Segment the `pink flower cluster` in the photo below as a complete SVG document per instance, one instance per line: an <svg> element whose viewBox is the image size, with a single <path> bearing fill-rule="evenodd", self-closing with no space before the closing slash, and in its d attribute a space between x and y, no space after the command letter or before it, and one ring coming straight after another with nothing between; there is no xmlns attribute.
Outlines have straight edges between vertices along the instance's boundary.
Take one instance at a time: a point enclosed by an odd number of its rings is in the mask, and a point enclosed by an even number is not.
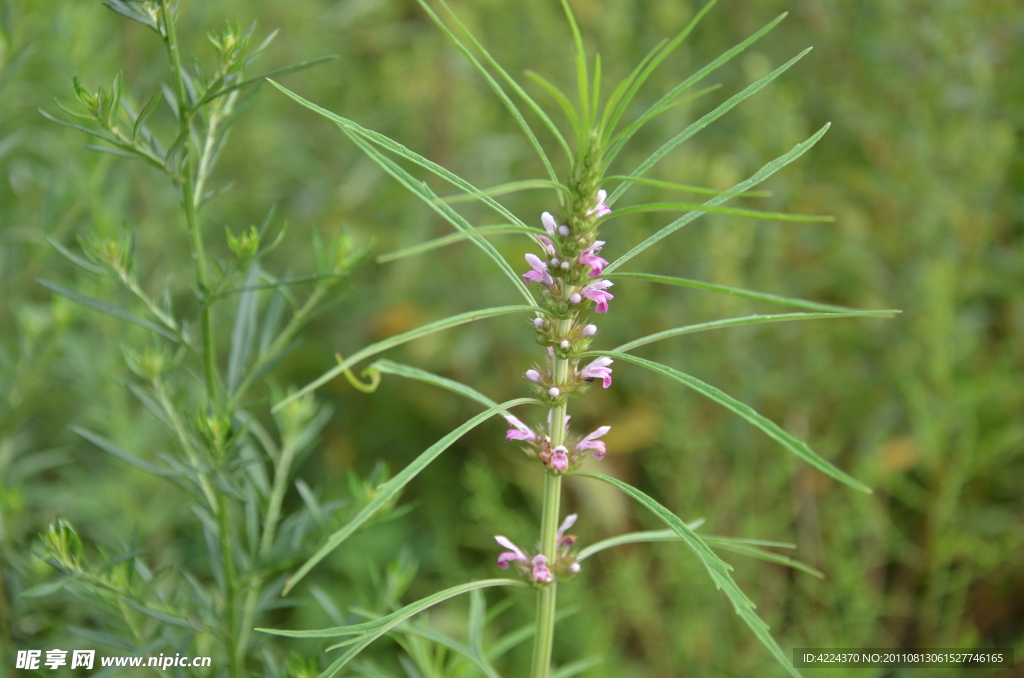
<svg viewBox="0 0 1024 678"><path fill-rule="evenodd" d="M508 550L498 555L497 564L502 569L507 569L514 564L524 578L536 584L541 585L568 578L580 571L580 566L576 561L571 549L576 541L576 536L564 534L576 523L577 515L573 514L567 517L558 529L557 538L557 552L553 562L541 554L529 556L505 536L494 536L497 543Z"/></svg>

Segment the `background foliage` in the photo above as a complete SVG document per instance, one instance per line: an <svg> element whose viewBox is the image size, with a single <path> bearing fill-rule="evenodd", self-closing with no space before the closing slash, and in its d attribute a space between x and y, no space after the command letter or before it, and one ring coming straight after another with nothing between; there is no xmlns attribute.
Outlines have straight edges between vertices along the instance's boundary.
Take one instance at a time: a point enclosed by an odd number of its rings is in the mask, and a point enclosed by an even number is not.
<svg viewBox="0 0 1024 678"><path fill-rule="evenodd" d="M817 49L784 76L661 162L655 178L725 189L831 120L834 127L810 154L769 181L761 209L836 214L836 224L755 223L709 214L637 263L636 268L852 306L905 309L899 320L772 325L665 341L641 355L680 367L750 403L877 490L865 498L789 461L769 439L698 397L623 364L614 388L588 398L574 416L612 425L604 471L631 481L685 517L706 517L708 533L796 542L800 558L828 574L824 581L772 565L736 559L737 577L784 646L1012 646L1024 657L1024 378L1024 162L1020 153L1024 115L1024 13L1013 0L793 0L724 1L652 79L638 109L785 9L791 17L715 77L725 87L650 124L617 162L627 172L674 131L810 44ZM155 40L96 3L3 0L0 12L0 562L0 675L13 669L12 649L93 646L67 632L68 625L100 629L105 621L69 595L19 599L19 593L52 577L34 538L58 513L74 523L85 541L116 552L137 533L149 566L203 569L193 515L174 487L119 463L66 430L85 425L140 453L162 443L162 432L140 425L120 345L127 326L58 299L33 282L41 276L80 290L94 284L52 251L45 235L69 246L88 229L115 236L125 221L137 230L142 281L158 290L170 268L189 257L175 196L139 166L85 151L80 135L47 122L36 111L70 99L73 74L93 89L123 68L126 83L148 91L167 76ZM285 80L304 97L387 134L483 187L543 174L500 103L411 0L284 1L181 3L183 52L213 51L204 35L230 19L283 31L259 64L266 70L332 52L341 58ZM530 543L541 489L496 421L469 434L420 476L403 498L411 513L359 535L320 566L297 592L301 605L277 612L278 628L318 628L334 622L316 598L327 595L338 609L376 604L389 561L419 563L408 600L471 578L494 576L494 533ZM756 675L771 661L680 544L628 546L594 558L561 598L579 611L558 625L556 660L603 656L587 676ZM240 120L218 172L237 181L207 212L207 222L242 231L274 202L297 234L313 225L327 237L346 225L383 252L443 234L448 228L372 165L329 123L265 87ZM517 299L490 263L465 244L425 257L359 268L343 301L315 321L303 344L276 371L281 384L305 384L341 353L442 316ZM342 379L321 392L336 413L298 474L326 500L350 498L346 474L353 467L365 476L378 460L397 468L477 411L474 405L425 385L386 379L374 396L356 392ZM526 393L519 375L536 351L519 319L499 318L424 339L390 356L471 384L500 402ZM556 3L472 1L455 7L511 72L533 69L565 85L573 73L568 35ZM600 50L608 75L621 78L654 43L685 24L700 7L696 2L585 1L573 3L589 46ZM759 308L739 300L623 279L599 343L608 348L639 334ZM657 527L604 485L569 479L568 502L582 514L577 530L585 544L629 528ZM635 215L612 223L606 249L615 256L650 232L658 216ZM308 239L296 236L273 255L279 270L308 270ZM463 627L464 603L454 602L430 613L439 629ZM510 629L531 619L531 598L512 593L518 603L496 623ZM508 202L525 219L550 207L537 193L524 193ZM526 242L511 236L494 242L512 261L521 260ZM319 646L274 639L275 648L314 657ZM375 651L384 666L397 647L386 640Z"/></svg>

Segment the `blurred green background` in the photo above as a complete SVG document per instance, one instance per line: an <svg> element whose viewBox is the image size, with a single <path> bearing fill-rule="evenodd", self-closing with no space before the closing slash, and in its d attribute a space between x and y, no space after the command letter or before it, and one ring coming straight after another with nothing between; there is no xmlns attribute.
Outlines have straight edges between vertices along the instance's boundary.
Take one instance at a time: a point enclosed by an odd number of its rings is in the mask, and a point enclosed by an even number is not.
<svg viewBox="0 0 1024 678"><path fill-rule="evenodd" d="M786 652L793 647L1015 647L1018 668L988 675L1024 675L1024 155L1024 8L1015 0L723 0L641 92L634 113L784 10L792 13L778 28L710 79L724 88L660 118L635 137L611 171L626 174L673 133L810 44L816 49L785 76L671 154L651 174L657 179L726 189L831 120L833 128L809 154L770 179L756 209L835 214L836 224L792 224L707 215L627 267L850 306L904 309L896 320L851 320L733 329L658 343L639 354L692 373L750 404L876 490L862 497L792 460L777 444L708 401L624 364L613 387L571 405L582 430L610 423L609 456L594 467L632 482L687 519L707 517L707 533L795 542L799 558L827 573L823 580L767 563L726 556ZM113 293L52 252L45 235L69 246L88 230L115 235L126 221L138 230L141 280L156 289L189 255L175 194L145 166L83 149L84 137L48 122L36 111L70 99L74 74L90 87L109 82L120 68L137 101L167 77L159 45L149 32L88 1L2 0L0 44L0 624L0 676L13 671L13 649L84 646L64 629L69 624L102 628L104 620L68 594L19 600L19 592L52 577L34 538L56 514L72 520L85 540L117 551L137 532L153 569L168 565L204 571L196 519L176 487L120 464L66 430L72 423L89 426L141 453L166 442L130 395L120 343L134 329L55 298L33 281L40 276L100 295ZM483 187L544 174L501 102L411 0L182 1L180 33L185 54L213 54L205 35L228 20L259 21L258 35L282 29L254 73L329 53L341 58L282 81L318 104L390 136ZM223 226L239 232L276 204L295 236L271 257L278 272L308 270L308 228L329 235L346 226L380 253L447 233L449 228L370 162L333 126L266 86L239 121L214 181L235 183L205 212L210 246L224 256ZM559 598L576 612L557 627L556 660L603 657L585 676L641 677L782 675L683 545L627 546L593 558ZM494 533L531 544L539 512L540 477L494 421L471 432L416 480L402 498L415 509L399 520L363 532L318 567L309 579L343 608L368 602L386 564L407 553L420 564L406 601L472 578L496 575ZM364 263L332 311L317 318L301 346L275 372L281 384L304 384L332 366L334 354L457 312L516 302L515 293L478 251L464 244L393 264ZM361 394L339 379L320 392L336 413L299 475L325 500L347 497L346 470L366 472L380 459L396 469L479 410L476 405L424 385L387 378L375 395ZM425 338L388 356L465 382L500 401L526 394L520 373L540 352L520 319L503 317ZM572 74L571 41L557 2L466 0L454 7L511 73L533 69L568 88ZM679 30L701 6L695 1L574 1L588 49L601 51L608 89L659 40ZM731 298L623 279L598 339L601 349L672 326L772 309ZM655 524L621 496L580 479L567 481L582 543ZM618 256L668 218L636 214L608 225L605 253ZM335 625L301 585L297 605L274 613L278 629ZM553 204L536 190L506 201L530 224ZM464 625L465 603L456 601L430 612L440 629ZM495 623L508 630L533 618L530 597L513 595L518 604ZM493 242L520 269L525 242L508 235ZM323 645L273 641L280 648L314 656ZM524 675L528 649L511 656L506 675ZM382 640L374 650L385 661L397 646ZM637 187L629 200L656 197L654 189ZM822 675L882 675L861 669Z"/></svg>

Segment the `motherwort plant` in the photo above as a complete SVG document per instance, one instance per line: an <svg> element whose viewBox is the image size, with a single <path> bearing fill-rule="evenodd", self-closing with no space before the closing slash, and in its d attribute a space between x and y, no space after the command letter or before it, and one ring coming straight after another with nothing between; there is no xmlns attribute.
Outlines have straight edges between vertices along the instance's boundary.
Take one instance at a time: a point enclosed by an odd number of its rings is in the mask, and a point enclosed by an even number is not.
<svg viewBox="0 0 1024 678"><path fill-rule="evenodd" d="M494 586L532 587L537 593L537 610L531 675L536 678L551 676L557 589L580 571L582 560L612 546L639 541L681 540L690 547L743 620L789 673L798 675L729 573L731 568L710 549L715 546L809 569L746 540L704 537L649 495L613 477L576 470L587 455L604 458L606 425L591 431L573 430L568 404L595 386L612 387L614 370L626 363L645 368L706 396L758 427L792 453L837 480L863 492L869 490L768 419L718 389L673 368L631 355L634 349L659 340L694 332L754 323L859 316L891 316L892 311L861 311L655 274L622 272L626 262L708 212L770 220L823 221L831 218L772 213L723 206L732 198L758 195L750 190L809 150L825 134L827 126L725 192L650 180L643 176L669 152L777 78L806 54L806 50L714 109L668 141L628 175L611 175L609 169L621 149L644 124L681 103L711 91L690 89L780 23L781 16L679 84L633 122L621 123L628 105L655 68L686 38L712 5L705 7L673 40L657 45L601 104L601 57L594 57L593 77L577 25L566 0L561 0L576 46L577 102L535 73L527 74L562 110L572 131L572 145L542 107L488 53L443 2L438 1L468 44L425 2L421 6L473 64L515 118L548 172L547 179L520 182L484 191L393 140L320 107L279 86L296 101L334 121L359 148L460 232L379 258L384 261L414 254L467 238L491 257L527 303L464 313L382 341L356 352L277 407L282 407L344 373L358 362L405 342L464 323L508 313L528 313L530 330L544 353L522 373L533 397L498 404L466 385L408 366L381 359L370 366L370 374L388 373L435 384L481 402L488 408L436 443L386 484L374 500L297 571L284 589L288 590L374 513L376 503L391 501L409 481L464 433L496 414L510 422L506 440L518 441L545 481L537 545L523 548L500 534L497 566L519 576L511 579L490 579L453 587L369 622L319 631L265 631L295 637L340 637L343 654L320 675L333 676L373 640L393 630L401 635L409 617L443 600L467 592ZM628 277L709 290L804 309L800 312L732 318L676 328L633 340L612 350L595 350L590 344L600 336L596 316L611 313L613 278ZM561 511L561 488L567 474L609 483L637 501L665 523L667 530L623 535L577 550L575 537L567 533L578 517ZM475 228L445 201L390 157L395 156L431 172L507 220L507 224ZM606 220L644 211L679 211L684 213L610 263L604 253L624 246L599 232ZM492 662L496 655L482 646L479 596L474 596L469 644L444 638L432 629L429 637L456 651L488 677L498 676ZM539 218L520 219L493 197L513 190L541 186L552 189L556 198ZM611 209L635 183L712 196L704 203L661 202ZM485 238L509 231L529 235L538 248L525 256L526 272L516 271ZM537 116L566 155L569 170L562 179L511 95L517 96ZM540 405L548 411L537 421L523 421L507 411L523 404ZM582 668L560 668L557 675L572 675Z"/></svg>
<svg viewBox="0 0 1024 678"><path fill-rule="evenodd" d="M172 482L182 490L196 519L194 545L183 550L204 553L196 562L178 563L147 555L147 534L134 535L125 551L112 554L98 545L87 550L68 519L56 518L40 537L47 561L62 572L61 578L23 593L27 598L66 589L102 613L102 633L87 628L76 631L88 640L140 655L212 656L217 674L244 677L261 664L260 675L283 677L291 673L274 647L254 641L252 631L262 613L277 605L284 573L308 555L320 529L345 516L338 503L319 505L315 490L294 477L300 462L315 443L331 412L308 396L292 398L271 417L262 406L267 398L279 403L286 395L268 376L273 367L295 347L301 331L361 259L361 251L345 233L325 243L314 230L313 246L316 270L298 277L278 277L264 267L267 258L284 239L284 227L272 238L273 208L259 227L252 226L211 247L215 234L202 211L225 187L213 173L232 126L266 78L325 61L323 57L251 78L244 74L274 37L254 43L254 25L242 30L236 23L208 36L216 56L212 65L186 59L179 48L177 5L169 0L108 0L107 7L151 30L164 50L170 80L145 100L134 99L118 74L111 86L92 91L75 78L76 105L57 104L75 123L43 114L98 141L91 149L134 160L162 175L180 200L181 214L164 224L164 231L189 246L178 267L171 247L163 253L163 266L190 287L155 292L141 261L161 258L161 252L136 251L136 230L127 226L120 238L92 230L79 240L80 253L53 239L50 244L110 296L105 300L47 281L39 282L53 293L146 331L141 338L124 330L122 348L128 366L138 379L127 386L138 400L139 418L132 437L168 450L146 455L124 449L105 432L72 426L77 435L135 469ZM353 480L355 494L370 495L382 479ZM302 501L295 511L285 501L293 482Z"/></svg>

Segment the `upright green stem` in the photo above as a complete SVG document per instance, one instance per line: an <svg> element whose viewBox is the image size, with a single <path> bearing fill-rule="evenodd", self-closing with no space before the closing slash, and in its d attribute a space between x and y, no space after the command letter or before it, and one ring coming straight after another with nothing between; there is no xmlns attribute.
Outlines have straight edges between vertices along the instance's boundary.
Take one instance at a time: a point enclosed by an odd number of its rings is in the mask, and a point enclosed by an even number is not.
<svg viewBox="0 0 1024 678"><path fill-rule="evenodd" d="M536 627L531 677L536 678L547 678L550 670L555 621L557 584L553 581L540 589L538 596ZM557 538L560 511L561 475L549 472L545 476L544 494L541 523L541 553L553 564L556 558ZM552 448L564 444L566 407L564 403L552 408L550 433ZM555 362L555 384L560 386L566 383L569 366L569 360L559 359ZM568 330L569 320L558 320L558 330L560 337Z"/></svg>
<svg viewBox="0 0 1024 678"><path fill-rule="evenodd" d="M237 584L235 575L234 554L231 541L230 526L230 518L225 495L222 493L218 495L219 505L219 524L221 551L225 580L225 608L227 615L228 632L225 641L230 659L230 670L232 676L239 678L243 677L242 665L235 653L235 640L238 634L236 608Z"/></svg>
<svg viewBox="0 0 1024 678"><path fill-rule="evenodd" d="M180 53L173 16L166 0L161 1L161 10L167 47L178 102L179 134L184 136L183 151L183 164L184 174L181 184L183 206L192 253L195 260L197 281L203 300L201 315L205 379L208 398L212 406L218 402L218 383L215 358L215 347L210 307L206 296L210 287L209 268L200 230L198 225L195 189L195 169L190 145L191 121L192 113L182 71Z"/></svg>

